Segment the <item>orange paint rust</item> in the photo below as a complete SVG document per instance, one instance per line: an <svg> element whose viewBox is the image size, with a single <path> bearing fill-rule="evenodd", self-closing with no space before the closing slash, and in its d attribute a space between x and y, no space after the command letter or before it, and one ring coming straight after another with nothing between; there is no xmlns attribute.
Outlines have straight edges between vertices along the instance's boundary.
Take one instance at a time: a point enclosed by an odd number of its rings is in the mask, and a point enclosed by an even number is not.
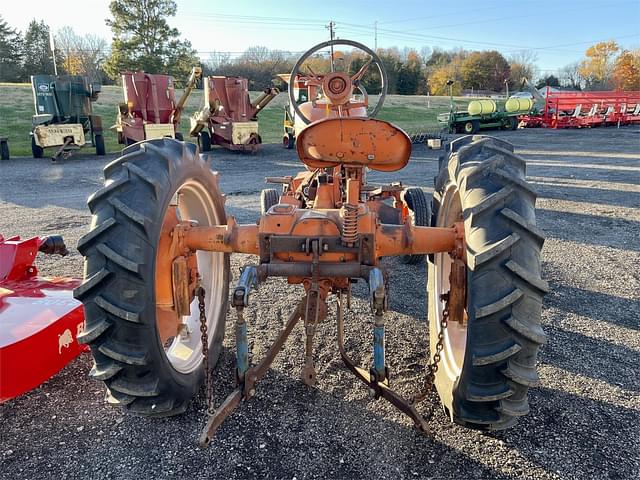
<svg viewBox="0 0 640 480"><path fill-rule="evenodd" d="M176 206L169 206L162 225L158 245L156 260L156 274L155 279L156 289L156 324L161 343L163 343L172 336L175 335L181 323L181 318L174 309L174 304L172 268L175 257L179 255L173 233L179 222Z"/></svg>
<svg viewBox="0 0 640 480"><path fill-rule="evenodd" d="M343 118L329 118L317 121L303 129L298 136L296 142L297 153L304 164L311 168L331 168L341 164L347 167L367 167L373 170L392 172L403 168L408 162L411 152L411 142L408 136L401 130L390 123L381 120L364 118Z"/></svg>
<svg viewBox="0 0 640 480"><path fill-rule="evenodd" d="M174 229L179 223L176 206L169 206L162 225L158 245L156 260L156 274L155 278L156 286L156 304L160 307L171 308L173 304L172 275L172 264L176 255L171 251L174 250L172 233Z"/></svg>
<svg viewBox="0 0 640 480"><path fill-rule="evenodd" d="M233 217L230 217L228 225L206 226L186 226L184 233L184 246L192 251L199 250L230 253L233 252L238 253L255 254L259 254L258 235L258 225L238 225Z"/></svg>
<svg viewBox="0 0 640 480"><path fill-rule="evenodd" d="M403 225L388 225L384 224L380 225L375 237L376 253L377 257L406 255L409 254L428 254L442 252L450 252L455 251L458 241L456 228L425 227L415 226L407 223Z"/></svg>

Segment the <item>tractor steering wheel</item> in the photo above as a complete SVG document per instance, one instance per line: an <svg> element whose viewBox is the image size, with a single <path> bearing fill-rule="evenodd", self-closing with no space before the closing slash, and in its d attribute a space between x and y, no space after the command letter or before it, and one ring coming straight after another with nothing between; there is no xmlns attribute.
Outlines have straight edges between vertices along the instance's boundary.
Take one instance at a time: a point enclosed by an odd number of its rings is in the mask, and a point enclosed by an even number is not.
<svg viewBox="0 0 640 480"><path fill-rule="evenodd" d="M295 84L295 80L299 74L302 66L306 60L319 50L336 45L347 45L358 49L365 52L371 57L369 61L364 64L359 71L350 77L351 82L353 87L360 90L363 94L366 102L368 102L368 96L360 82L362 78L372 63L376 65L380 74L381 86L381 94L373 110L369 116L374 117L378 114L384 102L387 92L387 74L382 62L376 53L366 46L358 42L342 39L337 39L318 44L303 54L297 61L292 70L288 87L289 102L293 107L296 115L307 125L312 122L305 116L299 107L294 92ZM322 83L321 76L311 72L314 79L318 84Z"/></svg>

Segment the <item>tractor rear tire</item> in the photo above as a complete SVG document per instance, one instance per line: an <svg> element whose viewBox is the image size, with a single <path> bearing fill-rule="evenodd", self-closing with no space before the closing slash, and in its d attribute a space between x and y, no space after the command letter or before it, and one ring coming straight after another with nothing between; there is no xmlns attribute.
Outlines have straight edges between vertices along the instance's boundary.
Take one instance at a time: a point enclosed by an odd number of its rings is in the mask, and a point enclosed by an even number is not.
<svg viewBox="0 0 640 480"><path fill-rule="evenodd" d="M168 139L153 139L124 149L123 156L104 167L105 186L89 197L88 206L93 216L90 231L79 240L78 249L85 258L84 281L73 293L84 305L86 328L77 341L90 345L94 363L90 376L107 384L107 401L124 406L128 411L147 416L167 416L182 413L199 389L204 377L197 302L191 304L191 316L185 318L188 326L186 338L181 335L170 337L165 345L161 344L156 318L155 274L158 243L164 218L171 202L177 199L181 218L195 220L201 225L225 224L224 200L219 191L217 176L198 153L195 145ZM229 254L197 252L199 270L205 290L206 314L208 322L210 369L217 362L223 339L227 305L229 274Z"/></svg>
<svg viewBox="0 0 640 480"><path fill-rule="evenodd" d="M44 154L44 149L36 144L35 138L33 135L31 139L31 144L32 154L34 158L42 158Z"/></svg>
<svg viewBox="0 0 640 480"><path fill-rule="evenodd" d="M540 323L543 296L548 292L548 285L541 277L540 253L544 240L543 233L536 227L534 207L537 193L525 182L525 161L513 153L511 144L491 137L467 136L453 142L437 179L433 202L435 227L445 227L463 219L466 245L466 326L450 318L444 332L444 347L435 377L435 385L445 410L453 421L466 427L483 430L498 430L508 428L529 411L527 396L529 387L537 384L536 360L539 347L547 340ZM428 265L428 289L430 344L431 352L435 352L444 308L442 296L449 288L450 256L446 253L434 254Z"/></svg>
<svg viewBox="0 0 640 480"><path fill-rule="evenodd" d="M0 159L3 160L9 160L10 158L10 151L9 147L8 142L0 142Z"/></svg>
<svg viewBox="0 0 640 480"><path fill-rule="evenodd" d="M261 214L265 215L270 208L274 205L279 204L279 195L276 189L263 189L260 196Z"/></svg>
<svg viewBox="0 0 640 480"><path fill-rule="evenodd" d="M96 134L94 137L96 151L96 155L99 156L104 156L106 153L104 138L102 134Z"/></svg>
<svg viewBox="0 0 640 480"><path fill-rule="evenodd" d="M211 138L209 132L203 130L199 133L198 140L198 144L201 152L207 152L211 151Z"/></svg>
<svg viewBox="0 0 640 480"><path fill-rule="evenodd" d="M283 147L286 149L293 149L295 145L295 137L290 133L286 133L283 137Z"/></svg>
<svg viewBox="0 0 640 480"><path fill-rule="evenodd" d="M431 222L431 205L422 189L413 187L415 188L407 188L403 193L403 197L405 202L412 213L411 219L414 226L429 226ZM425 255L404 255L400 257L402 263L414 265L417 264L424 263L425 259Z"/></svg>

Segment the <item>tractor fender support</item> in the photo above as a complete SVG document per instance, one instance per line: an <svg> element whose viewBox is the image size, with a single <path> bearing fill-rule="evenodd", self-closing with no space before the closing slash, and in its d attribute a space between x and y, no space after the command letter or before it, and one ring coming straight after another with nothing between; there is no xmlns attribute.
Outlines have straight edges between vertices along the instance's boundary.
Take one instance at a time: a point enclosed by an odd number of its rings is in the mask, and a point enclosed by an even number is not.
<svg viewBox="0 0 640 480"><path fill-rule="evenodd" d="M258 233L258 226L250 224L244 225L238 225L231 216L227 225L203 226L193 226L182 224L177 228L183 229L183 246L192 251L199 250L217 252L234 253L259 254Z"/></svg>
<svg viewBox="0 0 640 480"><path fill-rule="evenodd" d="M415 226L408 223L402 225L380 224L377 229L375 242L376 244L376 257L424 254L429 254L441 252L454 252L464 240L458 232L463 230L461 225L446 228L440 227Z"/></svg>

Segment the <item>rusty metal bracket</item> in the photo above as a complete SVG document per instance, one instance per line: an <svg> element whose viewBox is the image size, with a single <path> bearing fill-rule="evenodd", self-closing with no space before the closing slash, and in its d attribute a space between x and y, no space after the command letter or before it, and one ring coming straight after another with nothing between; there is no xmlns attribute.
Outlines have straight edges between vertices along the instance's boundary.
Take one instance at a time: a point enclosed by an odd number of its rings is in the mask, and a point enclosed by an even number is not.
<svg viewBox="0 0 640 480"><path fill-rule="evenodd" d="M344 344L344 312L341 295L339 295L337 305L337 327L338 345L341 357L347 368L353 372L358 378L370 388L375 398L383 397L401 411L412 419L417 430L423 433L428 433L428 424L426 420L408 400L389 388L387 381L381 382L376 380L370 372L359 367L351 360L346 351Z"/></svg>
<svg viewBox="0 0 640 480"><path fill-rule="evenodd" d="M322 250L320 239L312 239L308 246L313 255L311 285L307 293L304 317L306 339L305 344L305 363L301 372L301 377L304 383L309 386L314 386L316 383L316 372L313 357L313 342L317 325L321 320L321 303L325 302L321 295L319 281L319 259Z"/></svg>
<svg viewBox="0 0 640 480"><path fill-rule="evenodd" d="M298 304L289 317L285 327L260 363L250 368L246 373L242 383L232 392L231 392L223 402L208 419L205 427L202 431L199 438L199 444L202 448L206 448L210 443L213 436L222 423L240 404L242 399L247 400L255 395L255 383L265 375L276 356L282 348L286 340L301 317L301 313L305 307L307 299L303 298Z"/></svg>
<svg viewBox="0 0 640 480"><path fill-rule="evenodd" d="M449 317L454 321L458 322L463 326L467 323L466 306L466 283L467 271L464 262L459 258L453 257L449 279L451 288L448 294Z"/></svg>
<svg viewBox="0 0 640 480"><path fill-rule="evenodd" d="M252 289L256 289L258 285L257 268L253 265L248 265L243 268L237 285L234 291L232 302L233 306L237 308L242 308L248 306L249 302L249 296Z"/></svg>
<svg viewBox="0 0 640 480"><path fill-rule="evenodd" d="M51 158L52 163L53 162L57 162L58 159L65 154L67 147L73 143L74 139L73 137L67 137L64 142L54 154Z"/></svg>

